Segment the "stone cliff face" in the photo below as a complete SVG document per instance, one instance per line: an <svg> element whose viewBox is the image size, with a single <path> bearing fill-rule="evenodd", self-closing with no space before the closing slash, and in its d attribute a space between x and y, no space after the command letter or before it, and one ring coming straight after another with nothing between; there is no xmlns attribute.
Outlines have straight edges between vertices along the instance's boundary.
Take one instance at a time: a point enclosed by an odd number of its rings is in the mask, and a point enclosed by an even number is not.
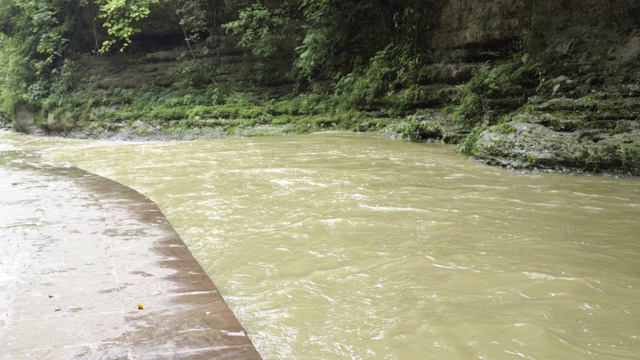
<svg viewBox="0 0 640 360"><path fill-rule="evenodd" d="M440 11L438 25L434 32L434 48L439 49L457 49L464 57L481 55L482 52L505 49L515 40L523 36L523 31L532 32L544 46L544 52L549 55L560 55L572 60L606 62L613 59L602 58L615 50L615 46L624 44L631 31L637 30L639 25L640 5L634 5L632 1L571 0L557 1L535 0L492 0L486 1L450 0L445 2Z"/></svg>
<svg viewBox="0 0 640 360"><path fill-rule="evenodd" d="M438 26L435 30L434 41L435 48L454 49L460 50L462 55L479 55L479 51L495 48L500 49L508 45L508 43L520 37L522 31L529 23L532 11L531 6L534 1L520 0L510 1L504 0L482 1L460 0L446 1L441 11L439 18Z"/></svg>
<svg viewBox="0 0 640 360"><path fill-rule="evenodd" d="M531 0L503 1L499 0L480 2L460 0L450 0L443 7L433 37L434 65L449 69L448 80L441 70L439 82L458 85L471 79L470 69L495 68L502 63L513 62L514 44L521 44L520 61L539 61L540 80L537 86L521 94L502 93L499 97L485 96L482 102L484 117L473 139L472 156L487 163L517 169L550 171L591 171L640 175L640 5L623 1L535 1Z"/></svg>
<svg viewBox="0 0 640 360"><path fill-rule="evenodd" d="M531 55L542 61L558 75L584 75L591 71L599 73L593 75L601 78L611 75L622 68L636 70L640 56L640 5L629 5L629 1L606 1L588 0L584 1L502 0L479 1L465 0L444 1L438 17L438 25L434 28L431 39L433 50L432 60L434 64L453 65L472 65L476 68L488 64L495 64L507 60L514 51L514 42L527 36L532 44L526 45L537 52ZM459 84L463 79L457 77L452 81L441 80ZM624 12L629 8L633 8L634 12Z"/></svg>
<svg viewBox="0 0 640 360"><path fill-rule="evenodd" d="M472 156L488 163L526 170L566 170L616 172L640 175L640 5L631 0L604 1L592 0L486 0L444 0L435 2L434 13L426 17L437 19L425 39L432 48L421 70L415 107L437 109L460 102L460 88L472 80L489 89L475 94L481 101L476 104L479 116L465 146ZM76 83L78 89L103 93L112 100L93 105L84 117L112 131L118 131L124 121L133 124L137 114L118 114L118 100L112 96L143 88L166 90L180 84L195 87L215 83L221 87L253 92L268 92L276 97L287 93L293 86L284 76L283 65L291 60L286 57L266 62L235 46L235 40L219 28L220 24L231 19L236 1L206 1L216 7L216 18L210 18L202 35L207 38L189 51L185 46L182 28L173 1L161 2L141 27L142 31L127 54L94 58L86 55L77 60L86 76ZM55 132L67 132L79 122L50 110L42 129ZM505 90L493 91L488 82L505 79ZM518 78L516 73L526 66L536 79ZM161 125L143 119L143 127L150 129ZM119 121L109 122L110 115L122 117ZM208 77L193 69L208 69ZM190 59L187 66L178 59ZM161 120L178 121L169 117Z"/></svg>

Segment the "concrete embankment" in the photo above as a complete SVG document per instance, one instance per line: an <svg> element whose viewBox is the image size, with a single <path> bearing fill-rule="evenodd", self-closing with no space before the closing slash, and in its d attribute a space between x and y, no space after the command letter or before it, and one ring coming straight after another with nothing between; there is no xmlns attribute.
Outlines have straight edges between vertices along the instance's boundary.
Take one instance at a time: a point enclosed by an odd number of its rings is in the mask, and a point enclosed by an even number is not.
<svg viewBox="0 0 640 360"><path fill-rule="evenodd" d="M38 158L15 152L0 152L0 359L48 358L53 359L210 359L218 358L261 359L247 334L228 307L212 282L154 203L132 189L75 168L56 167L42 163Z"/></svg>

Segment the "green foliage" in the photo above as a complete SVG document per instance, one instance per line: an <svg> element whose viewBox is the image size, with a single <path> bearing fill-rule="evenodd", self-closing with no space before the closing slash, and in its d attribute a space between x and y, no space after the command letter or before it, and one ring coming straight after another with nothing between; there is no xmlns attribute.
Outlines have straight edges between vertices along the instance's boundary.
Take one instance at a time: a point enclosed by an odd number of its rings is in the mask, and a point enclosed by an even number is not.
<svg viewBox="0 0 640 360"><path fill-rule="evenodd" d="M523 30L519 39L514 42L510 60L496 66L482 68L474 71L472 79L465 84L458 87L457 104L454 114L454 118L458 123L468 127L476 126L482 122L487 110L487 100L494 99L515 98L520 100L521 104L525 103L528 95L545 83L545 74L541 64L532 59L532 54L539 51L544 45L544 33L548 18L553 12L558 11L556 3L546 0L535 0L533 14L529 26Z"/></svg>
<svg viewBox="0 0 640 360"><path fill-rule="evenodd" d="M402 127L402 138L408 139L414 141L418 141L432 139L442 139L444 136L444 131L442 127L439 123L431 121L420 120L416 118L412 118Z"/></svg>
<svg viewBox="0 0 640 360"><path fill-rule="evenodd" d="M304 34L301 45L296 50L298 57L295 64L296 70L302 77L311 78L315 77L334 78L345 65L345 55L340 53L346 46L349 39L353 37L353 32L349 31L351 27L350 21L354 19L353 15L354 11L353 2L342 2L331 0L322 0L318 1L302 0L299 4L304 20Z"/></svg>
<svg viewBox="0 0 640 360"><path fill-rule="evenodd" d="M222 90L215 86L211 86L202 91L197 91L189 87L185 87L163 93L158 96L157 102L170 107L196 105L218 105L224 102ZM139 101L148 102L148 99L144 99L138 98Z"/></svg>
<svg viewBox="0 0 640 360"><path fill-rule="evenodd" d="M174 0L174 4L177 6L176 13L179 19L179 24L185 32L186 40L188 42L195 42L199 40L199 33L207 30L211 22L210 18L216 14L210 14L209 2L200 0Z"/></svg>
<svg viewBox="0 0 640 360"><path fill-rule="evenodd" d="M104 20L103 26L106 28L108 33L112 38L104 41L100 49L100 53L105 53L115 46L120 41L124 41L119 51L123 51L131 42L131 37L141 31L134 26L135 23L145 18L149 15L151 5L159 2L161 0L137 0L133 1L125 0L95 0L100 7L99 17Z"/></svg>
<svg viewBox="0 0 640 360"><path fill-rule="evenodd" d="M614 129L611 132L612 135L620 134L632 131L633 130L634 122L630 121L616 121Z"/></svg>
<svg viewBox="0 0 640 360"><path fill-rule="evenodd" d="M514 134L516 133L516 129L511 125L507 123L502 123L497 125L497 132L501 134L506 135Z"/></svg>
<svg viewBox="0 0 640 360"><path fill-rule="evenodd" d="M477 128L471 132L462 140L457 149L459 153L467 155L474 155L476 147L476 143L480 140L483 129Z"/></svg>
<svg viewBox="0 0 640 360"><path fill-rule="evenodd" d="M242 7L236 20L224 25L227 31L240 36L241 45L249 47L256 55L269 56L278 55L282 60L291 54L290 69L305 92L269 102L257 98L246 91L235 91L241 86L218 87L214 81L230 72L247 70L238 66L202 66L200 59L182 59L173 71L177 81L160 78L140 88L88 83L81 75L86 69L79 69L72 59L83 39L78 36L92 30L95 36L99 31L82 27L87 15L95 8L108 37L99 49L101 54L116 48L124 50L139 32L138 23L149 16L152 6L161 0L5 0L0 3L0 58L0 113L11 115L17 103L23 103L43 116L50 112L63 112L75 116L109 122L143 120L167 122L202 119L254 119L271 122L295 122L298 117L310 116L318 120L306 122L311 128L352 127L361 116L360 110L382 108L391 116L399 116L415 100L416 70L425 43L423 38L429 25L430 1L384 1L378 5L364 0L339 0L256 2ZM181 26L191 41L198 32L211 31L212 0L175 0L175 8ZM119 108L94 114L92 109L113 107Z"/></svg>
<svg viewBox="0 0 640 360"><path fill-rule="evenodd" d="M52 64L55 59L61 56L65 49L65 45L69 42L68 36L71 35L67 32L71 29L71 23L66 17L68 8L72 5L66 1L58 0L51 0L47 1L16 1L17 10L15 22L14 35L18 35L25 43L22 44L22 48L38 59L32 64L39 75L48 65Z"/></svg>
<svg viewBox="0 0 640 360"><path fill-rule="evenodd" d="M255 105L260 102L255 98L253 94L249 93L241 92L236 92L231 94L225 98L225 105L232 105L240 107L244 106L246 107Z"/></svg>
<svg viewBox="0 0 640 360"><path fill-rule="evenodd" d="M82 7L88 5L86 0L5 0L0 3L0 30L3 34L0 38L0 49L3 65L0 71L2 78L0 85L0 100L2 104L1 111L5 113L11 113L16 105L21 102L33 108L39 107L52 91L56 91L54 82L59 78L56 73L56 68L63 64L61 60L69 49L70 40L77 25L78 19L77 15Z"/></svg>
<svg viewBox="0 0 640 360"><path fill-rule="evenodd" d="M423 53L428 50L428 42L424 41L430 28L437 19L437 1L392 1L386 0L376 4L363 0L299 0L274 2L255 2L240 9L236 20L223 25L227 32L240 36L240 45L249 48L255 55L270 56L277 54L290 54L294 59L290 74L302 84L313 84L324 83L330 85L322 93L333 93L331 103L341 109L355 108L372 110L378 108L387 108L390 115L397 116L410 107L417 99L414 93L418 79L417 68ZM288 113L309 112L305 110L290 109Z"/></svg>
<svg viewBox="0 0 640 360"><path fill-rule="evenodd" d="M454 119L463 125L472 126L481 121L481 116L483 115L482 98L476 91L473 84L470 82L458 88L459 103L454 112Z"/></svg>
<svg viewBox="0 0 640 360"><path fill-rule="evenodd" d="M302 12L304 36L301 44L297 49L298 56L295 64L296 72L305 78L337 79L350 73L363 74L366 68L381 61L371 59L379 54L387 55L391 54L391 49L403 49L406 55L416 56L422 50L421 46L426 43L420 41L433 20L430 16L434 7L433 1L403 1L397 2L385 1L383 6L373 6L367 1L301 0L299 6Z"/></svg>
<svg viewBox="0 0 640 360"><path fill-rule="evenodd" d="M394 107L403 107L404 101L396 95L396 91L411 84L415 78L418 59L410 54L409 49L405 46L399 47L391 44L374 55L369 64L365 69L351 73L339 80L336 85L336 95L341 101L353 106L357 106L366 108L376 104L385 103Z"/></svg>
<svg viewBox="0 0 640 360"><path fill-rule="evenodd" d="M519 99L523 105L528 95L542 82L539 65L533 62L522 63L518 58L504 64L475 71L471 80L465 84L458 87L457 106L454 113L454 119L459 123L466 126L474 126L482 122L486 107L487 99L510 98Z"/></svg>
<svg viewBox="0 0 640 360"><path fill-rule="evenodd" d="M222 25L225 30L234 35L240 35L239 45L245 47L250 48L253 54L267 57L276 54L280 50L289 42L296 41L298 31L294 24L294 19L289 15L296 10L285 1L277 9L270 9L258 2L247 6L239 11L237 20L232 21Z"/></svg>
<svg viewBox="0 0 640 360"><path fill-rule="evenodd" d="M287 116L276 116L271 118L271 125L277 126L279 125L283 125L291 123L292 120L291 117Z"/></svg>
<svg viewBox="0 0 640 360"><path fill-rule="evenodd" d="M190 107L183 106L179 107L169 107L165 105L161 105L154 108L148 112L145 116L146 118L154 120L160 120L164 121L179 120L184 118L187 111L189 111Z"/></svg>
<svg viewBox="0 0 640 360"><path fill-rule="evenodd" d="M289 100L280 100L271 106L271 111L276 114L299 115L312 115L330 112L332 107L327 97L321 95L310 93L312 94L301 94Z"/></svg>

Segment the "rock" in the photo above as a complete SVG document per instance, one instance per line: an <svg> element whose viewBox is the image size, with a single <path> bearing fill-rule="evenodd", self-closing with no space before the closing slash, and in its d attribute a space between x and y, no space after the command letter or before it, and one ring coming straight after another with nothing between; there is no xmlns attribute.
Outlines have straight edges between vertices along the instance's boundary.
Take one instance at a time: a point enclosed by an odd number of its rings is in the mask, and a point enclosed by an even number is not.
<svg viewBox="0 0 640 360"><path fill-rule="evenodd" d="M136 130L139 131L150 130L152 129L151 125L146 123L141 120L137 120L132 123L131 128Z"/></svg>
<svg viewBox="0 0 640 360"><path fill-rule="evenodd" d="M21 104L16 107L14 123L14 127L16 131L27 133L32 133L36 130L35 119L35 114L28 109L25 105Z"/></svg>
<svg viewBox="0 0 640 360"><path fill-rule="evenodd" d="M585 137L579 132L564 133L554 131L538 124L512 122L507 124L517 131L506 134L500 131L498 126L491 127L484 131L475 145L474 157L489 164L520 170L561 171L580 171L599 172L640 176L640 130L635 130L618 135L607 136L600 134Z"/></svg>
<svg viewBox="0 0 640 360"><path fill-rule="evenodd" d="M628 96L631 97L635 97L640 96L640 85L632 85L628 86L629 93Z"/></svg>
<svg viewBox="0 0 640 360"><path fill-rule="evenodd" d="M570 91L575 89L575 84L573 80L564 75L562 75L550 81L553 86L552 89L552 95L555 95L557 91L565 92Z"/></svg>

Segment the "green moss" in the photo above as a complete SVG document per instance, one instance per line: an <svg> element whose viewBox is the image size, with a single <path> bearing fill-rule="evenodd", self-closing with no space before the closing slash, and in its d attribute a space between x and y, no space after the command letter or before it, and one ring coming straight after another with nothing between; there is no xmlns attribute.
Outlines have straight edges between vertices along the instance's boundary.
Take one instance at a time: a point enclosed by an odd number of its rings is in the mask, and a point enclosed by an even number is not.
<svg viewBox="0 0 640 360"><path fill-rule="evenodd" d="M169 107L165 105L161 105L149 111L144 117L149 120L160 120L164 121L179 120L188 117L187 114L190 108L186 106Z"/></svg>
<svg viewBox="0 0 640 360"><path fill-rule="evenodd" d="M271 118L271 124L274 125L282 125L291 123L292 119L290 116L289 116L283 115L285 116L275 116Z"/></svg>
<svg viewBox="0 0 640 360"><path fill-rule="evenodd" d="M538 165L539 158L536 156L532 154L524 154L526 155L516 157L518 158L515 159L527 165L520 165L520 168L528 168L530 169Z"/></svg>
<svg viewBox="0 0 640 360"><path fill-rule="evenodd" d="M294 112L292 107L291 100L281 100L272 105L271 109L275 114L282 115L280 114L294 115Z"/></svg>
<svg viewBox="0 0 640 360"><path fill-rule="evenodd" d="M628 121L616 121L615 127L614 128L611 132L612 135L620 134L624 133L629 132L633 129L632 124L634 122Z"/></svg>
<svg viewBox="0 0 640 360"><path fill-rule="evenodd" d="M497 124L497 132L504 135L514 134L516 133L516 129L511 125L507 123Z"/></svg>

